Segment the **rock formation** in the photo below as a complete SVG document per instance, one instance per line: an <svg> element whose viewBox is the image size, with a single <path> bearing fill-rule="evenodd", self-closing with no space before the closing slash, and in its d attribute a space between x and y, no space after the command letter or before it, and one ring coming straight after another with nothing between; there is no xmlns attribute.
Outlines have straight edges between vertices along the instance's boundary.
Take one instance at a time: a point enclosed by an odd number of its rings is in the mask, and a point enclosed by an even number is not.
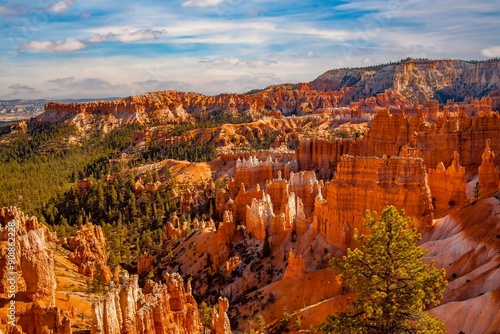
<svg viewBox="0 0 500 334"><path fill-rule="evenodd" d="M266 236L270 236L271 230L278 232L284 231L286 227L284 219L284 215L280 216L275 216L270 196L263 194L262 199L257 199L253 198L250 206L247 206L245 222L247 228L247 232L257 239L260 240L265 240Z"/></svg>
<svg viewBox="0 0 500 334"><path fill-rule="evenodd" d="M46 307L55 307L55 290L57 285L54 270L54 263L52 251L46 247L44 233L43 229L30 230L28 233L19 237L21 269L23 273L23 277L26 283L26 291L27 297L38 305Z"/></svg>
<svg viewBox="0 0 500 334"><path fill-rule="evenodd" d="M211 334L230 334L232 333L228 316L227 315L227 311L229 307L229 301L225 298L219 296L218 303L218 309L213 308L212 312L211 325Z"/></svg>
<svg viewBox="0 0 500 334"><path fill-rule="evenodd" d="M495 161L495 154L492 150L490 146L490 142L489 138L486 142L486 146L482 155L482 162L478 170L479 178L479 183L482 195L488 195L495 191L499 189L500 183L500 169L496 166Z"/></svg>
<svg viewBox="0 0 500 334"><path fill-rule="evenodd" d="M166 284L161 284L148 281L144 289L140 289L138 285L138 275L129 276L124 270L120 275L120 285L110 289L104 298L93 304L93 314L91 334L103 333L110 334L128 333L133 334L175 333L186 334L198 333L201 329L199 321L197 304L192 295L189 283L185 286L183 281L179 274L165 274Z"/></svg>
<svg viewBox="0 0 500 334"><path fill-rule="evenodd" d="M410 156L417 156L422 158L427 166L437 166L441 161L446 166L452 163L455 151L460 154L461 163L466 169L466 176L468 180L477 174L478 167L481 163L481 155L484 148L483 143L489 138L500 138L500 117L498 113L484 113L477 117L468 117L464 115L453 113L444 113L439 116L436 123L427 122L424 117L411 117L403 114L391 115L388 110L379 110L363 140L356 147L350 147L349 155L372 156L399 156L403 148L414 151ZM500 151L500 141L494 140L490 143L492 151ZM500 161L496 156L495 164L499 165Z"/></svg>
<svg viewBox="0 0 500 334"><path fill-rule="evenodd" d="M349 153L350 145L355 145L356 141L349 139L340 139L333 142L325 139L315 139L309 140L301 140L296 151L296 157L298 164L299 171L308 171L313 170L318 172L322 179L327 180L331 178L337 164L340 160L341 156Z"/></svg>
<svg viewBox="0 0 500 334"><path fill-rule="evenodd" d="M466 198L466 189L465 168L459 164L460 156L456 151L454 157L452 164L446 170L443 163L439 163L436 169L429 168L428 173L428 182L429 186L435 206L436 213L444 212L451 207L463 203Z"/></svg>
<svg viewBox="0 0 500 334"><path fill-rule="evenodd" d="M149 272L152 268L155 258L154 256L146 253L144 253L140 258L138 263L137 264L137 274L140 275Z"/></svg>
<svg viewBox="0 0 500 334"><path fill-rule="evenodd" d="M6 319L0 319L0 332L26 334L37 334L41 333L54 334L71 334L71 323L69 318L56 307L56 289L57 283L54 268L53 251L47 247L46 239L56 240L55 235L49 232L47 237L48 229L34 217L29 217L16 207L0 208L0 263L2 267L0 274L3 292L11 292L8 285L6 271L11 269L12 264L17 273L15 293L20 305L16 304L16 313L17 319L15 327L8 325ZM7 251L9 243L8 238L14 239L15 249L13 253ZM15 262L8 265L8 260Z"/></svg>
<svg viewBox="0 0 500 334"><path fill-rule="evenodd" d="M342 249L355 246L351 239L355 227L362 233L366 232L362 224L362 220L366 210L381 212L387 205L393 205L399 209L405 209L407 215L411 216L418 229L425 230L431 221L433 210L430 192L427 183L427 174L423 160L418 158L374 158L343 156L332 181L326 185L326 198L324 199L319 195L314 208L313 225L316 232L322 234L328 242Z"/></svg>
<svg viewBox="0 0 500 334"><path fill-rule="evenodd" d="M485 92L490 92L498 86L500 76L499 61L494 60L478 63L471 63L453 60L410 60L397 64L387 65L375 70L368 69L332 70L323 74L309 84L311 88L320 91L338 91L349 86L349 96L354 101L368 98L373 96L373 92L384 92L391 89L412 101L417 100L421 103L427 100L435 99L445 104L448 99L461 101L471 96L477 98L484 96Z"/></svg>
<svg viewBox="0 0 500 334"><path fill-rule="evenodd" d="M110 283L112 275L110 269L107 265L107 261L108 257L106 249L106 242L104 235L100 226L96 226L90 223L87 223L80 228L74 236L70 238L68 247L72 253L70 253L68 257L70 261L76 264L80 273L88 277L99 279L104 283Z"/></svg>
<svg viewBox="0 0 500 334"><path fill-rule="evenodd" d="M296 257L293 251L291 250L290 250L288 258L288 264L285 271L284 276L284 278L290 278L301 279L305 276L306 272L307 272L305 263L303 257L301 256Z"/></svg>

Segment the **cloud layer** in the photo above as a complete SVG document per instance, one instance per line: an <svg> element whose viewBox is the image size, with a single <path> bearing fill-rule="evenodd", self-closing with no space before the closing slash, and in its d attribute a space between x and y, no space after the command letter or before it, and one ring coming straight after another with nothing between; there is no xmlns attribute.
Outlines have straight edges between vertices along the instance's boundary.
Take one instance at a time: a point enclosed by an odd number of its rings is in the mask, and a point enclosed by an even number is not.
<svg viewBox="0 0 500 334"><path fill-rule="evenodd" d="M0 42L4 47L0 49L0 96L33 97L79 97L128 95L146 91L166 89L189 90L210 94L226 91L241 92L275 83L308 81L332 68L370 65L408 57L482 59L500 56L497 33L500 29L500 1L477 0L473 3L463 0L420 1L404 0L287 1L269 0L195 0L138 2L129 0L96 1L52 0L37 2L26 0L4 0L0 6ZM22 90L22 86L34 88Z"/></svg>

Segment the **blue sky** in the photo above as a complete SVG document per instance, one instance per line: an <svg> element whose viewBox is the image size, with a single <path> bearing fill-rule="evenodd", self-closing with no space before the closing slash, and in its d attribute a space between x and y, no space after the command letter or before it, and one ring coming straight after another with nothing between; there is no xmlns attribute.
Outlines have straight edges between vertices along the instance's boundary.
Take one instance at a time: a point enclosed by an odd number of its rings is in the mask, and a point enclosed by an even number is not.
<svg viewBox="0 0 500 334"><path fill-rule="evenodd" d="M135 95L143 92L169 89L214 94L225 92L243 92L273 84L310 81L328 69L376 64L408 57L467 59L484 59L500 56L500 1L480 0L473 2L461 0L410 0L280 1L208 0L144 1L114 0L104 2L93 0L0 0L0 99L27 98L47 98L52 99Z"/></svg>

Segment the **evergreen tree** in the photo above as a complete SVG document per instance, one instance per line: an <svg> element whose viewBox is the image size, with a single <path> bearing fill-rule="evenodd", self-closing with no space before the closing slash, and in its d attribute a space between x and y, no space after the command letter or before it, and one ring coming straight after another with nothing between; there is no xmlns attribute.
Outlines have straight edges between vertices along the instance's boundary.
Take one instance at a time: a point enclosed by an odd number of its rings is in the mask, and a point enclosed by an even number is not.
<svg viewBox="0 0 500 334"><path fill-rule="evenodd" d="M445 271L434 268L433 264L428 265L423 262L424 252L416 243L421 237L414 228L409 228L412 224L411 219L406 220L392 205L383 210L379 222L367 212L364 222L371 234L359 236L356 229L354 233L354 240L359 244L359 248L352 250L348 248L346 257L332 259L332 265L342 276L343 282L357 295L346 312L331 315L321 327L324 333L445 333L445 328L443 323L424 312L425 308L430 305L437 305L446 286Z"/></svg>
<svg viewBox="0 0 500 334"><path fill-rule="evenodd" d="M474 189L474 196L476 200L477 202L478 200L481 195L481 190L479 182L476 182Z"/></svg>

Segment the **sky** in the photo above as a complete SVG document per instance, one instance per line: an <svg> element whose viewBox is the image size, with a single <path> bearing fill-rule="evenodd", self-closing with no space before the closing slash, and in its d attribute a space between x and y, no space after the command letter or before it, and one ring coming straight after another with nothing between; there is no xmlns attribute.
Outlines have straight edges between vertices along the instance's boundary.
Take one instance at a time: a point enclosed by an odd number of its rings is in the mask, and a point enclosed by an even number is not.
<svg viewBox="0 0 500 334"><path fill-rule="evenodd" d="M308 82L330 69L378 64L410 57L438 59L486 59L500 56L500 1L486 0L345 0L341 1L273 0L178 0L172 1L150 0L145 1L117 0L0 0L0 99L49 99L121 97L162 90L192 91L210 95L226 92L240 93L274 84Z"/></svg>

